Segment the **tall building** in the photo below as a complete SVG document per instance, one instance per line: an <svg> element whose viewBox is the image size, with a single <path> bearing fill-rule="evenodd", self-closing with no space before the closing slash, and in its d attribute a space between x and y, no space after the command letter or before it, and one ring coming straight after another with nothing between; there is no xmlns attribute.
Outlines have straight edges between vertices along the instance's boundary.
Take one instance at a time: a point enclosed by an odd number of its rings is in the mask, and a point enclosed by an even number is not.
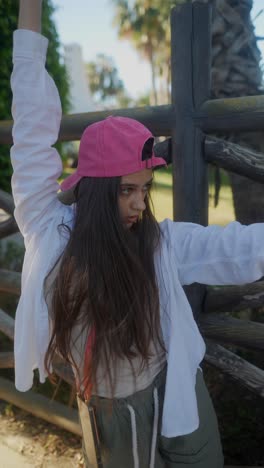
<svg viewBox="0 0 264 468"><path fill-rule="evenodd" d="M77 113L88 112L96 110L96 107L93 101L88 85L87 77L85 72L85 68L82 53L82 49L80 45L72 43L64 47L65 51L65 64L70 82L70 91L71 113Z"/></svg>

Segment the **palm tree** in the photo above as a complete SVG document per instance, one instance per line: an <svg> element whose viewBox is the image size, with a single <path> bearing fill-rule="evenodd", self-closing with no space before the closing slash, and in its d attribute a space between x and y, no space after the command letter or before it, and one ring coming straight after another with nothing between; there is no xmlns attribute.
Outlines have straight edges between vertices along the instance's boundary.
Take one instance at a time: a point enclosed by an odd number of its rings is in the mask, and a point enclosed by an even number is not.
<svg viewBox="0 0 264 468"><path fill-rule="evenodd" d="M127 0L112 0L116 8L116 11L114 19L114 25L118 27L119 38L129 39L143 57L149 61L151 67L152 87L154 104L157 105L158 101L157 83L158 67L158 53L160 46L164 44L166 35L166 30L164 28L159 16L159 10L154 3L158 2L147 0L135 0L133 5Z"/></svg>
<svg viewBox="0 0 264 468"><path fill-rule="evenodd" d="M261 54L258 48L253 25L250 15L253 4L253 0L216 0L213 16L212 79L212 98L233 97L262 94L262 73L260 65ZM245 224L264 220L264 196L263 185L234 174L230 175L236 219ZM240 133L226 136L227 138L240 144L249 146L258 151L264 152L264 139L260 133Z"/></svg>

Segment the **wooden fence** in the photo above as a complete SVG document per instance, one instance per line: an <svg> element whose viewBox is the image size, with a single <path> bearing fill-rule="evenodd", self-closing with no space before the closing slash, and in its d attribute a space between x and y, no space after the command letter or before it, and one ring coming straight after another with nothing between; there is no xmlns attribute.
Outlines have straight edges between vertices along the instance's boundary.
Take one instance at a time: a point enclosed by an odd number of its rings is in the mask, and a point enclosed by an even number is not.
<svg viewBox="0 0 264 468"><path fill-rule="evenodd" d="M137 119L147 126L157 136L171 137L154 147L157 154L170 153L173 161L173 178L174 220L187 221L208 225L208 188L207 167L209 163L248 177L260 182L264 181L264 155L214 137L210 133L220 131L255 131L264 129L264 96L253 96L241 98L210 100L211 34L211 7L201 1L182 5L172 10L171 19L172 40L171 45L172 92L170 105L130 109L124 109L63 116L59 139L64 142L79 139L86 126L110 115L128 116ZM207 288L202 285L193 285L187 288L187 294L202 332L207 341L206 361L230 376L259 396L264 397L264 371L248 362L224 347L225 343L257 350L264 350L264 325L228 316L223 312L233 312L245 308L256 308L264 305L264 281L248 285L217 288ZM0 274L0 291L7 291L13 294L19 294L21 274L2 270ZM0 383L0 396L33 412L31 395L28 402L22 401L12 386L1 378ZM0 311L0 330L11 339L13 339L14 322L4 311ZM12 143L11 132L12 122L0 122L0 143ZM72 383L72 372L60 361L54 364L56 373L67 382ZM13 206L12 198L0 191L0 205L12 216ZM17 229L12 217L1 226L0 237L4 237ZM0 367L13 367L13 353L0 353ZM76 413L64 415L72 423L71 430L76 431ZM60 410L54 408L55 419Z"/></svg>

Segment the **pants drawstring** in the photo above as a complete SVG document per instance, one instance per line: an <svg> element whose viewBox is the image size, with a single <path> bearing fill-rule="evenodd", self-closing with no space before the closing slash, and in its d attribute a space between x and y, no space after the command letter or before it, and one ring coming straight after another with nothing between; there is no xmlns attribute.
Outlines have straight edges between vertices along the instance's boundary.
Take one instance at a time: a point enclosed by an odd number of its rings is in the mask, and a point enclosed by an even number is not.
<svg viewBox="0 0 264 468"><path fill-rule="evenodd" d="M151 445L150 462L149 468L155 468L155 457L156 447L158 428L159 410L159 406L158 393L157 388L154 388L153 394L154 404L154 413L153 428ZM132 435L132 448L134 463L134 468L139 468L139 461L138 448L137 437L136 418L134 408L128 404L127 406L129 410L130 414L131 421Z"/></svg>
<svg viewBox="0 0 264 468"><path fill-rule="evenodd" d="M152 438L151 449L150 464L150 468L154 468L155 460L156 445L157 439L158 426L159 410L159 406L158 393L157 388L154 388L153 394L154 402L154 414L153 429Z"/></svg>
<svg viewBox="0 0 264 468"><path fill-rule="evenodd" d="M132 433L132 447L134 463L134 468L139 468L139 462L138 449L137 438L136 421L135 412L132 406L131 405L127 405L128 408L130 412L131 421Z"/></svg>

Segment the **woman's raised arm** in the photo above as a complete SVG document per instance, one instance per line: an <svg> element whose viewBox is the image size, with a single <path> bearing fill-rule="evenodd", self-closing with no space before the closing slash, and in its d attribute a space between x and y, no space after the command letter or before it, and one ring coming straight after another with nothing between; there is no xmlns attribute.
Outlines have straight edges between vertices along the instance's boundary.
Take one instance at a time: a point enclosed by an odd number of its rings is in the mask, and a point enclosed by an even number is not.
<svg viewBox="0 0 264 468"><path fill-rule="evenodd" d="M65 214L65 209L56 197L59 186L57 179L61 176L62 170L61 159L54 146L58 138L61 119L61 107L60 98L55 84L45 67L48 40L40 34L41 28L41 20L42 0L20 0L18 30L14 32L13 64L14 64L11 80L11 86L13 94L12 113L14 121L13 130L13 145L11 149L11 160L13 168L12 189L15 205L15 216L17 223L27 246L33 236L42 236L45 230L50 226L51 220L57 219L59 225Z"/></svg>
<svg viewBox="0 0 264 468"><path fill-rule="evenodd" d="M19 0L19 8L18 29L27 29L32 31L41 33L41 26L42 0Z"/></svg>

